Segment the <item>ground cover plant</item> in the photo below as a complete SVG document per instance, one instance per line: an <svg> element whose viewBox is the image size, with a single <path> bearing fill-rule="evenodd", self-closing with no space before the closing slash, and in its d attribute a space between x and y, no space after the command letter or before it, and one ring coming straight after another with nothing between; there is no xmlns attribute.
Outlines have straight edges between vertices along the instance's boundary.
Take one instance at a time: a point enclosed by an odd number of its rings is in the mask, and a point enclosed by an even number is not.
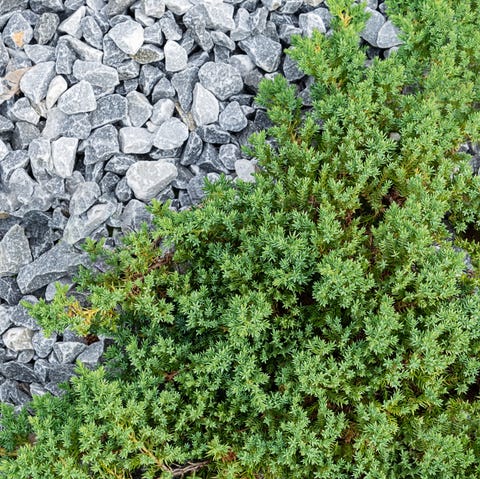
<svg viewBox="0 0 480 479"><path fill-rule="evenodd" d="M207 186L208 195L200 206L176 214L165 205L154 204L155 226L130 235L119 250L107 253L99 242L86 244L93 257L104 257L111 269L102 275L84 269L77 280L86 297L68 294L61 287L53 304L40 303L32 310L47 331L72 325L83 334L107 332L115 337L104 367L94 371L81 367L62 398L39 397L20 416L3 406L0 474L11 479L164 478L176 477L277 479L290 478L478 478L480 469L480 304L478 275L480 244L480 178L473 174L468 155L458 152L462 142L480 140L480 3L475 0L388 1L389 17L401 28L404 45L386 60L375 59L369 67L358 39L366 18L362 4L329 0L330 11L335 14L333 35L296 39L290 54L314 81L311 90L312 107L308 109L282 77L263 83L257 100L265 106L274 126L252 137L250 153L260 161L255 184L221 180Z"/></svg>

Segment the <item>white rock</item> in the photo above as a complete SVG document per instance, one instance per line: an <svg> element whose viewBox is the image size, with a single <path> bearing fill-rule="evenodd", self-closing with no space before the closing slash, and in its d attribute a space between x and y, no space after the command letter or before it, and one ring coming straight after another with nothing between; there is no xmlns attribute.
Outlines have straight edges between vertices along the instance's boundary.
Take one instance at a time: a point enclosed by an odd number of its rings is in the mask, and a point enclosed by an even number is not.
<svg viewBox="0 0 480 479"><path fill-rule="evenodd" d="M157 126L161 125L164 122L173 116L175 105L171 99L167 98L163 98L154 103L153 108L152 115L150 119L153 124Z"/></svg>
<svg viewBox="0 0 480 479"><path fill-rule="evenodd" d="M72 115L78 113L90 112L95 110L97 105L93 88L87 81L81 80L62 94L58 100L58 108L66 114Z"/></svg>
<svg viewBox="0 0 480 479"><path fill-rule="evenodd" d="M32 339L34 332L33 330L23 327L15 327L7 330L2 336L3 341L6 347L14 351L32 350L33 349Z"/></svg>
<svg viewBox="0 0 480 479"><path fill-rule="evenodd" d="M128 54L133 55L140 49L144 41L144 30L140 24L132 20L128 20L117 24L108 32L110 37L118 47L119 49Z"/></svg>
<svg viewBox="0 0 480 479"><path fill-rule="evenodd" d="M245 182L255 182L255 178L252 176L255 172L255 168L254 164L250 161L245 159L242 159L235 161L235 171L237 175L238 179L239 179Z"/></svg>
<svg viewBox="0 0 480 479"><path fill-rule="evenodd" d="M214 94L209 91L199 83L197 83L194 88L193 95L193 101L191 111L196 124L198 126L216 122L218 120L219 112L219 104L217 99Z"/></svg>
<svg viewBox="0 0 480 479"><path fill-rule="evenodd" d="M188 56L186 50L180 45L176 41L168 40L164 46L165 62L165 69L169 72L177 72L183 70L187 67L188 60Z"/></svg>
<svg viewBox="0 0 480 479"><path fill-rule="evenodd" d="M128 154L142 154L149 153L152 147L153 135L146 128L132 127L125 127L120 129L119 135L120 147L122 152Z"/></svg>
<svg viewBox="0 0 480 479"><path fill-rule="evenodd" d="M155 197L158 193L164 189L177 177L178 173L177 168L172 164L162 159L157 161L139 161L130 167L126 174L127 183L139 200L145 201L149 201Z"/></svg>
<svg viewBox="0 0 480 479"><path fill-rule="evenodd" d="M187 139L189 135L187 126L177 118L170 118L161 124L154 137L153 144L156 147L163 150L170 150L182 146Z"/></svg>
<svg viewBox="0 0 480 479"><path fill-rule="evenodd" d="M68 86L67 82L62 75L58 75L52 79L48 88L45 104L47 109L52 108L62 94L67 90Z"/></svg>
<svg viewBox="0 0 480 479"><path fill-rule="evenodd" d="M166 8L176 15L180 15L181 16L185 14L193 6L191 2L188 0L165 0L165 4Z"/></svg>
<svg viewBox="0 0 480 479"><path fill-rule="evenodd" d="M74 168L78 142L77 138L62 137L52 142L51 149L52 163L56 175L66 179L72 175Z"/></svg>
<svg viewBox="0 0 480 479"><path fill-rule="evenodd" d="M143 10L147 16L155 18L161 18L165 12L165 0L142 0L142 4Z"/></svg>
<svg viewBox="0 0 480 479"><path fill-rule="evenodd" d="M18 225L13 225L5 234L0 242L0 277L7 275L17 274L21 267L33 261L28 240L25 235L24 228Z"/></svg>
<svg viewBox="0 0 480 479"><path fill-rule="evenodd" d="M82 36L81 21L84 16L86 12L86 6L82 6L76 10L73 14L68 17L62 22L61 22L57 28L60 31L71 35L79 39Z"/></svg>

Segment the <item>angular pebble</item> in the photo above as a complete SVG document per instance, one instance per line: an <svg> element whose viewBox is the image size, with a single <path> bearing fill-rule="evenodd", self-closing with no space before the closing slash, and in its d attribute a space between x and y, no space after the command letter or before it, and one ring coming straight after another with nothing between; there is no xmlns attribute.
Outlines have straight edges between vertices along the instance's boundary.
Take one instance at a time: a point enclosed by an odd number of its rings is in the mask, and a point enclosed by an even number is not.
<svg viewBox="0 0 480 479"><path fill-rule="evenodd" d="M72 72L75 77L79 80L84 80L90 84L90 85L105 88L110 88L119 84L119 77L117 71L111 67L98 62L85 61L81 60L74 61Z"/></svg>
<svg viewBox="0 0 480 479"><path fill-rule="evenodd" d="M92 128L97 128L111 123L115 123L127 119L128 105L127 100L124 96L117 94L113 94L111 95L107 95L101 98L97 102L97 108L90 115Z"/></svg>
<svg viewBox="0 0 480 479"><path fill-rule="evenodd" d="M80 215L87 211L91 206L93 206L101 194L100 188L97 183L93 182L85 182L78 185L75 191L71 197L69 205L69 212L71 216Z"/></svg>
<svg viewBox="0 0 480 479"><path fill-rule="evenodd" d="M169 72L177 72L183 70L187 67L188 57L186 50L180 45L176 41L168 40L164 46L165 62L165 69Z"/></svg>
<svg viewBox="0 0 480 479"><path fill-rule="evenodd" d="M173 164L160 159L159 161L139 161L130 167L126 174L127 183L138 200L149 201L169 185L177 176L177 168Z"/></svg>
<svg viewBox="0 0 480 479"><path fill-rule="evenodd" d="M378 33L377 40L377 46L380 48L385 49L394 47L403 43L398 37L399 29L389 20L383 24Z"/></svg>
<svg viewBox="0 0 480 479"><path fill-rule="evenodd" d="M323 34L326 33L326 28L324 24L323 20L321 16L315 12L308 12L310 13L299 14L299 26L302 30L303 35L306 36L311 37L314 30L316 30Z"/></svg>
<svg viewBox="0 0 480 479"><path fill-rule="evenodd" d="M219 114L219 105L218 101L214 95L199 83L196 83L193 93L193 101L191 111L196 124L199 125L205 125L217 121Z"/></svg>
<svg viewBox="0 0 480 479"><path fill-rule="evenodd" d="M149 153L152 147L153 136L146 128L132 127L125 127L120 129L119 134L120 148L123 153L129 154L144 154Z"/></svg>
<svg viewBox="0 0 480 479"><path fill-rule="evenodd" d="M132 20L125 20L127 21L116 24L109 32L110 37L120 50L127 54L133 55L137 53L144 41L144 30L140 24Z"/></svg>
<svg viewBox="0 0 480 479"><path fill-rule="evenodd" d="M232 102L228 103L224 110L222 112L219 117L219 123L220 127L227 131L238 132L242 131L247 125L248 121L240 105L236 100Z"/></svg>
<svg viewBox="0 0 480 479"><path fill-rule="evenodd" d="M133 127L139 127L143 126L150 117L152 113L153 108L146 96L141 93L137 91L132 91L126 95L127 102L128 106L128 117Z"/></svg>
<svg viewBox="0 0 480 479"><path fill-rule="evenodd" d="M91 84L83 80L74 85L61 95L58 101L58 108L66 114L70 115L74 114L95 111L97 104L94 92Z"/></svg>
<svg viewBox="0 0 480 479"><path fill-rule="evenodd" d="M239 72L230 65L223 63L206 62L200 69L198 73L198 76L201 83L206 89L210 91L220 100L225 100L231 96L241 91L243 87L243 81Z"/></svg>
<svg viewBox="0 0 480 479"><path fill-rule="evenodd" d="M364 30L360 34L361 37L371 45L375 47L378 47L377 41L378 35L381 28L385 22L385 17L379 12L368 7L364 10L370 14L365 26Z"/></svg>
<svg viewBox="0 0 480 479"><path fill-rule="evenodd" d="M183 122L176 118L170 118L161 124L154 137L153 144L156 148L163 150L170 150L182 146L188 137L188 128Z"/></svg>
<svg viewBox="0 0 480 479"><path fill-rule="evenodd" d="M41 358L46 358L51 352L53 347L56 342L57 338L57 334L55 333L48 337L45 336L42 331L36 331L32 338L32 342L33 348L37 355Z"/></svg>
<svg viewBox="0 0 480 479"><path fill-rule="evenodd" d="M15 49L22 49L24 45L29 43L33 37L33 30L28 22L20 12L15 12L9 19L2 32L2 38L6 46Z"/></svg>
<svg viewBox="0 0 480 479"><path fill-rule="evenodd" d="M182 71L174 74L171 79L171 83L177 93L179 103L183 111L187 112L190 108L192 103L194 86L198 81L198 67L189 67Z"/></svg>
<svg viewBox="0 0 480 479"><path fill-rule="evenodd" d="M82 36L81 22L86 13L86 6L80 6L75 12L59 24L58 29L61 32L66 33L78 38Z"/></svg>
<svg viewBox="0 0 480 479"><path fill-rule="evenodd" d="M84 164L88 165L102 161L106 161L113 155L119 152L118 131L114 126L109 124L96 129L90 136L87 141L87 145L85 149Z"/></svg>
<svg viewBox="0 0 480 479"><path fill-rule="evenodd" d="M62 178L67 178L71 176L73 172L75 163L77 149L79 140L76 138L62 137L52 142L51 147L51 153L53 169L56 175Z"/></svg>
<svg viewBox="0 0 480 479"><path fill-rule="evenodd" d="M81 353L86 349L86 345L79 342L68 341L64 342L58 342L53 346L53 351L59 363L64 364L72 363L80 353Z"/></svg>
<svg viewBox="0 0 480 479"><path fill-rule="evenodd" d="M240 48L245 51L254 63L260 68L267 72L274 72L278 67L280 63L282 52L282 48L281 44L262 34L258 34L256 35L241 41L239 43Z"/></svg>
<svg viewBox="0 0 480 479"><path fill-rule="evenodd" d="M150 119L152 123L158 126L173 116L175 106L174 102L170 99L166 98L167 99L161 99L153 105L152 115Z"/></svg>
<svg viewBox="0 0 480 479"><path fill-rule="evenodd" d="M47 91L45 105L47 109L51 109L55 104L60 96L68 89L68 85L66 81L62 75L57 75L52 79L50 83Z"/></svg>
<svg viewBox="0 0 480 479"><path fill-rule="evenodd" d="M17 274L21 267L33 261L28 240L25 235L24 228L18 225L14 225L9 229L0 242L0 276L11 275Z"/></svg>
<svg viewBox="0 0 480 479"><path fill-rule="evenodd" d="M235 172L238 178L239 179L245 182L255 182L255 178L252 176L255 172L255 168L254 164L250 161L245 159L241 159L236 161L234 166L235 168Z"/></svg>
<svg viewBox="0 0 480 479"><path fill-rule="evenodd" d="M75 360L79 361L84 364L92 366L98 363L104 351L104 341L98 341L93 343L86 347L86 348Z"/></svg>
<svg viewBox="0 0 480 479"><path fill-rule="evenodd" d="M60 22L59 16L55 13L50 12L46 12L41 15L36 23L33 31L33 35L35 39L39 45L44 45L48 43L53 37Z"/></svg>
<svg viewBox="0 0 480 479"><path fill-rule="evenodd" d="M20 89L28 99L30 99L33 104L37 104L45 98L50 84L55 75L55 62L44 62L36 65L29 69L22 77L20 81Z"/></svg>
<svg viewBox="0 0 480 479"><path fill-rule="evenodd" d="M233 18L234 6L223 2L210 2L204 2L206 14L206 26L208 29L217 30L223 32L232 31L235 27L235 23Z"/></svg>
<svg viewBox="0 0 480 479"><path fill-rule="evenodd" d="M34 332L33 330L23 327L14 327L6 331L2 336L3 341L6 347L14 351L32 350L33 349L32 339Z"/></svg>

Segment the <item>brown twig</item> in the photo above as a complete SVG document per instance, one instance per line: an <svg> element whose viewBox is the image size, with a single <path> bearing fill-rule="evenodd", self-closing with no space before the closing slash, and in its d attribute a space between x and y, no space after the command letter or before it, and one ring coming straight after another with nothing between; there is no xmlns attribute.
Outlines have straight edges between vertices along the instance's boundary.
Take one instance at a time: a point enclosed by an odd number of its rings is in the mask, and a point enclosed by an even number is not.
<svg viewBox="0 0 480 479"><path fill-rule="evenodd" d="M210 463L210 460L204 460L206 461L197 462L195 463L191 462L184 466L178 467L173 469L169 467L162 469L169 472L175 477L183 477L186 473L194 472L206 466Z"/></svg>

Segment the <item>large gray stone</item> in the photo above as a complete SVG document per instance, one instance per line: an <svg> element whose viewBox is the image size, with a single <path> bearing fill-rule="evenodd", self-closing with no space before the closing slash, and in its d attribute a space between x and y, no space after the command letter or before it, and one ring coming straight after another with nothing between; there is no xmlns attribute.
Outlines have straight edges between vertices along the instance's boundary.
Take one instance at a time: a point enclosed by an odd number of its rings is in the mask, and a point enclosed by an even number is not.
<svg viewBox="0 0 480 479"><path fill-rule="evenodd" d="M120 50L127 54L133 55L137 53L144 41L144 30L140 24L132 20L127 20L117 24L108 32L110 37Z"/></svg>
<svg viewBox="0 0 480 479"><path fill-rule="evenodd" d="M104 88L110 88L119 84L119 77L116 69L98 62L78 60L73 65L73 75L79 80L86 80L90 85Z"/></svg>
<svg viewBox="0 0 480 479"><path fill-rule="evenodd" d="M32 339L34 332L33 330L23 327L12 327L2 334L2 339L6 347L14 351L32 350L33 349Z"/></svg>
<svg viewBox="0 0 480 479"><path fill-rule="evenodd" d="M31 100L32 103L37 104L46 97L49 85L55 75L55 62L49 62L39 63L28 70L22 77L19 85L21 90L27 98Z"/></svg>
<svg viewBox="0 0 480 479"><path fill-rule="evenodd" d="M39 45L44 45L48 43L54 35L58 26L60 21L59 17L56 13L48 12L44 12L39 18L36 23L33 31L33 35L35 39Z"/></svg>
<svg viewBox="0 0 480 479"><path fill-rule="evenodd" d="M398 37L399 29L389 20L383 24L378 33L377 40L377 46L380 48L385 49L394 47L403 43Z"/></svg>
<svg viewBox="0 0 480 479"><path fill-rule="evenodd" d="M235 23L233 18L234 6L223 2L219 2L205 1L204 5L206 13L206 27L209 29L225 32L233 30L235 27Z"/></svg>
<svg viewBox="0 0 480 479"><path fill-rule="evenodd" d="M126 119L128 110L127 99L121 95L117 94L111 94L113 95L108 95L101 98L97 101L97 109L91 113L91 119L92 127L95 128L106 125L110 123L115 123Z"/></svg>
<svg viewBox="0 0 480 479"><path fill-rule="evenodd" d="M74 170L76 155L78 144L78 138L62 137L52 142L51 147L51 155L53 168L56 175L62 178L67 178L71 176Z"/></svg>
<svg viewBox="0 0 480 479"><path fill-rule="evenodd" d="M178 97L178 101L184 112L189 111L192 103L192 93L194 86L198 80L198 68L194 67L189 67L184 70L173 75L171 81L172 86L174 87L177 93Z"/></svg>
<svg viewBox="0 0 480 479"><path fill-rule="evenodd" d="M47 139L52 140L56 139L61 136L82 139L88 138L92 129L92 125L90 121L89 114L85 113L80 113L72 115L69 115L63 112L57 107L54 107L47 112L47 120L41 136Z"/></svg>
<svg viewBox="0 0 480 479"><path fill-rule="evenodd" d="M201 83L206 89L210 91L220 100L225 100L231 96L241 91L243 87L242 77L238 71L230 65L223 63L206 62L200 69L198 73L198 76Z"/></svg>
<svg viewBox="0 0 480 479"><path fill-rule="evenodd" d="M127 184L131 188L138 199L145 201L149 201L169 185L177 176L177 168L173 164L163 160L157 161L140 161L132 165L126 173Z"/></svg>
<svg viewBox="0 0 480 479"><path fill-rule="evenodd" d="M1 305L0 306L0 334L2 334L12 326L11 309L11 308Z"/></svg>
<svg viewBox="0 0 480 479"><path fill-rule="evenodd" d="M186 125L177 118L170 118L161 124L154 137L153 144L156 147L162 150L170 150L182 146L188 137L188 129Z"/></svg>
<svg viewBox="0 0 480 479"><path fill-rule="evenodd" d="M83 80L74 85L61 95L58 101L58 108L64 113L69 115L88 112L95 110L97 105L92 85L86 81Z"/></svg>
<svg viewBox="0 0 480 479"><path fill-rule="evenodd" d="M14 361L10 361L1 365L0 366L0 373L8 379L13 379L17 381L27 382L28 383L35 382L38 380L32 366L28 364L24 364L18 363Z"/></svg>
<svg viewBox="0 0 480 479"><path fill-rule="evenodd" d="M239 46L244 50L254 63L260 68L267 72L274 72L278 67L280 63L282 52L282 48L281 44L262 34L258 34L239 42Z"/></svg>
<svg viewBox="0 0 480 479"><path fill-rule="evenodd" d="M78 38L82 37L81 20L85 17L86 11L86 7L82 5L71 15L64 20L59 24L58 29L61 32L66 33Z"/></svg>
<svg viewBox="0 0 480 479"><path fill-rule="evenodd" d="M313 11L313 12L304 13L299 15L299 26L302 30L303 35L306 36L311 37L314 30L316 30L322 33L326 33L326 28L323 21L322 17L317 12Z"/></svg>
<svg viewBox="0 0 480 479"><path fill-rule="evenodd" d="M236 100L232 102L228 103L224 110L222 112L219 117L219 126L225 130L235 132L239 132L244 129L248 125L248 121L240 105Z"/></svg>
<svg viewBox="0 0 480 479"><path fill-rule="evenodd" d="M219 113L219 104L216 97L199 83L196 83L193 93L193 102L191 112L197 125L205 125L217 121Z"/></svg>
<svg viewBox="0 0 480 479"><path fill-rule="evenodd" d="M69 211L71 216L77 216L82 214L88 210L92 206L93 206L101 194L100 188L97 183L93 182L85 182L78 185L70 200L69 207Z"/></svg>
<svg viewBox="0 0 480 479"><path fill-rule="evenodd" d="M28 0L0 0L0 15L2 15L16 9L21 10L22 10L26 9L28 4Z"/></svg>
<svg viewBox="0 0 480 479"><path fill-rule="evenodd" d="M2 38L6 46L13 49L22 49L24 45L29 43L33 37L33 30L28 22L20 12L15 12L10 17L7 23L3 28L2 34Z"/></svg>
<svg viewBox="0 0 480 479"><path fill-rule="evenodd" d="M177 72L183 70L187 67L188 57L186 50L180 45L176 41L168 40L164 46L165 62L165 69L169 72Z"/></svg>
<svg viewBox="0 0 480 479"><path fill-rule="evenodd" d="M79 342L67 341L65 342L58 342L54 345L53 350L56 357L59 363L64 364L73 363L77 356L81 353L86 349L86 345Z"/></svg>
<svg viewBox="0 0 480 479"><path fill-rule="evenodd" d="M133 127L139 127L143 126L150 117L152 113L153 108L148 100L145 95L137 91L132 91L126 95L127 102L128 106L128 117Z"/></svg>
<svg viewBox="0 0 480 479"><path fill-rule="evenodd" d="M149 153L152 147L153 135L146 128L130 127L125 127L120 129L119 134L120 147L122 152L128 154L142 154Z"/></svg>
<svg viewBox="0 0 480 479"><path fill-rule="evenodd" d="M100 340L90 345L77 357L77 361L79 361L88 366L92 366L96 365L99 361L104 351L104 341Z"/></svg>
<svg viewBox="0 0 480 479"><path fill-rule="evenodd" d="M55 333L48 337L45 336L42 331L36 331L32 338L32 342L33 348L35 352L39 358L46 358L50 354L55 343L57 339L57 334Z"/></svg>
<svg viewBox="0 0 480 479"><path fill-rule="evenodd" d="M106 125L95 130L88 139L85 151L84 164L88 165L107 160L113 155L119 152L118 130L112 125Z"/></svg>
<svg viewBox="0 0 480 479"><path fill-rule="evenodd" d="M52 80L49 85L46 96L45 106L48 109L52 108L57 101L60 96L68 89L68 85L66 81L62 75L56 75Z"/></svg>
<svg viewBox="0 0 480 479"><path fill-rule="evenodd" d="M364 30L359 35L372 46L378 47L377 40L379 32L385 22L385 17L379 12L368 7L364 10L369 13L370 16L365 25Z"/></svg>
<svg viewBox="0 0 480 479"><path fill-rule="evenodd" d="M33 261L28 241L25 235L24 229L18 225L13 225L0 241L0 276L11 275L17 274L21 267Z"/></svg>
<svg viewBox="0 0 480 479"><path fill-rule="evenodd" d="M56 245L31 263L21 268L17 277L17 282L19 287L23 294L26 294L35 291L40 288L69 274L74 274L80 264L87 266L89 264L88 258L85 254L76 252L71 246L62 242Z"/></svg>

